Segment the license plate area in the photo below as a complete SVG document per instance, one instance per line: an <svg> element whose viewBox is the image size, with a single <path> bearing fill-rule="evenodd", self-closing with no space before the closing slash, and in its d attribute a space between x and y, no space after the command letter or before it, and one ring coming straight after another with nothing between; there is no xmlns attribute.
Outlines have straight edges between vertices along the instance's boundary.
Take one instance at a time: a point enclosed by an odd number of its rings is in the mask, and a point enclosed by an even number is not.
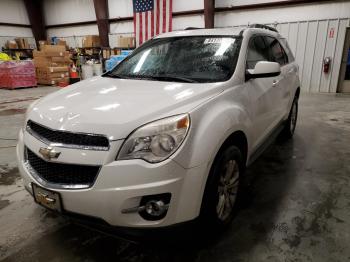
<svg viewBox="0 0 350 262"><path fill-rule="evenodd" d="M58 212L62 212L62 204L60 194L56 192L49 190L43 188L33 183L32 184L33 194L35 202L42 206L43 206L51 210Z"/></svg>

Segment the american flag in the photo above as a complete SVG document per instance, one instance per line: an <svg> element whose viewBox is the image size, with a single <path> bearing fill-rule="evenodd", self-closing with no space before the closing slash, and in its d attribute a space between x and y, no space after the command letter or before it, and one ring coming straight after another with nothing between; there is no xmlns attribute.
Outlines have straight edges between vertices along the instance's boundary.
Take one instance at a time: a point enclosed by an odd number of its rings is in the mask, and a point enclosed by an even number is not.
<svg viewBox="0 0 350 262"><path fill-rule="evenodd" d="M144 42L161 33L172 31L172 0L133 0L134 19L134 29L136 41L136 46L140 45Z"/></svg>

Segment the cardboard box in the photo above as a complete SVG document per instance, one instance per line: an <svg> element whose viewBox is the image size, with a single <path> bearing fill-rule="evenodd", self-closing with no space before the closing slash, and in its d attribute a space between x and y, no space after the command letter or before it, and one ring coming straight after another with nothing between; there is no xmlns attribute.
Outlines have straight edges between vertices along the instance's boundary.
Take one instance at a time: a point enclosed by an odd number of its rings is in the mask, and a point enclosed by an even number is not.
<svg viewBox="0 0 350 262"><path fill-rule="evenodd" d="M42 78L38 78L37 82L40 84L47 85L58 85L59 82L62 82L69 83L69 78L67 77L63 78L54 78L48 79Z"/></svg>
<svg viewBox="0 0 350 262"><path fill-rule="evenodd" d="M26 49L30 48L29 45L28 40L24 38L15 38L15 40L17 44L19 49Z"/></svg>
<svg viewBox="0 0 350 262"><path fill-rule="evenodd" d="M35 67L58 67L69 66L70 62L55 62L50 59L49 59L46 57L37 57L33 59L33 60Z"/></svg>
<svg viewBox="0 0 350 262"><path fill-rule="evenodd" d="M84 36L83 43L83 47L100 47L100 39L98 35L90 35L85 37Z"/></svg>
<svg viewBox="0 0 350 262"><path fill-rule="evenodd" d="M120 48L131 48L135 47L135 38L133 37L128 37L120 36L116 39L117 41L116 46Z"/></svg>
<svg viewBox="0 0 350 262"><path fill-rule="evenodd" d="M69 51L58 52L56 51L40 51L34 50L33 53L33 57L41 57L39 56L44 57L69 57L70 54Z"/></svg>
<svg viewBox="0 0 350 262"><path fill-rule="evenodd" d="M41 49L41 51L50 52L62 52L66 51L66 50L65 46L59 45L43 45Z"/></svg>
<svg viewBox="0 0 350 262"><path fill-rule="evenodd" d="M6 48L11 49L18 49L18 46L15 40L8 40L6 43Z"/></svg>
<svg viewBox="0 0 350 262"><path fill-rule="evenodd" d="M65 40L58 40L57 45L61 45L66 47L67 45Z"/></svg>
<svg viewBox="0 0 350 262"><path fill-rule="evenodd" d="M69 73L68 68L69 67L65 68L65 71L57 72L52 72L46 67L40 67L36 68L36 74L37 78L44 79L50 79L48 80L55 78L62 78L69 77Z"/></svg>
<svg viewBox="0 0 350 262"><path fill-rule="evenodd" d="M67 72L69 71L69 67L67 66L61 66L59 67L45 67L45 70L47 70L47 72L55 73L58 72Z"/></svg>
<svg viewBox="0 0 350 262"><path fill-rule="evenodd" d="M51 57L51 61L53 62L60 63L64 63L68 64L71 63L70 57L68 56L65 56L61 57Z"/></svg>
<svg viewBox="0 0 350 262"><path fill-rule="evenodd" d="M109 49L103 49L103 58L105 59L109 59L111 54L111 50Z"/></svg>

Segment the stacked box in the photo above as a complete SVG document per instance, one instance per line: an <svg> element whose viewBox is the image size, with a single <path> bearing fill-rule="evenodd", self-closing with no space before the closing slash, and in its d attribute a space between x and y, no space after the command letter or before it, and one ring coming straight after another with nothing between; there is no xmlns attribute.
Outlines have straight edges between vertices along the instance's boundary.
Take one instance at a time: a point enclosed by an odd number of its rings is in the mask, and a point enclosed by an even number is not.
<svg viewBox="0 0 350 262"><path fill-rule="evenodd" d="M34 62L36 69L36 73L39 84L53 85L57 85L61 82L69 83L69 65L71 64L70 55L65 46L61 45L43 45L40 51L33 51Z"/></svg>
<svg viewBox="0 0 350 262"><path fill-rule="evenodd" d="M116 47L121 48L131 48L135 47L135 38L133 37L118 36L116 40Z"/></svg>
<svg viewBox="0 0 350 262"><path fill-rule="evenodd" d="M23 38L15 38L15 42L16 42L19 49L29 49L30 47L27 39Z"/></svg>
<svg viewBox="0 0 350 262"><path fill-rule="evenodd" d="M30 61L9 61L0 63L0 88L14 89L24 87L32 87L37 85L35 74L35 69L34 64Z"/></svg>
<svg viewBox="0 0 350 262"><path fill-rule="evenodd" d="M85 37L84 36L83 43L83 47L100 47L100 39L98 35L90 35Z"/></svg>

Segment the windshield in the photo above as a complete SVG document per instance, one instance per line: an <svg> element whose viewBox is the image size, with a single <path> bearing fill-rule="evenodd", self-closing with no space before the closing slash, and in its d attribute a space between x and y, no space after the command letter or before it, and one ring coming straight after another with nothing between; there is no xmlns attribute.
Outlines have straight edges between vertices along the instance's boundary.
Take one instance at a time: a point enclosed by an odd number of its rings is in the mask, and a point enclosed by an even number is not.
<svg viewBox="0 0 350 262"><path fill-rule="evenodd" d="M149 41L136 50L128 57L111 71L106 73L105 76L121 78L155 80L181 82L219 82L228 80L232 75L235 69L240 47L240 38L221 36L192 36L190 37L178 37L154 39Z"/></svg>

